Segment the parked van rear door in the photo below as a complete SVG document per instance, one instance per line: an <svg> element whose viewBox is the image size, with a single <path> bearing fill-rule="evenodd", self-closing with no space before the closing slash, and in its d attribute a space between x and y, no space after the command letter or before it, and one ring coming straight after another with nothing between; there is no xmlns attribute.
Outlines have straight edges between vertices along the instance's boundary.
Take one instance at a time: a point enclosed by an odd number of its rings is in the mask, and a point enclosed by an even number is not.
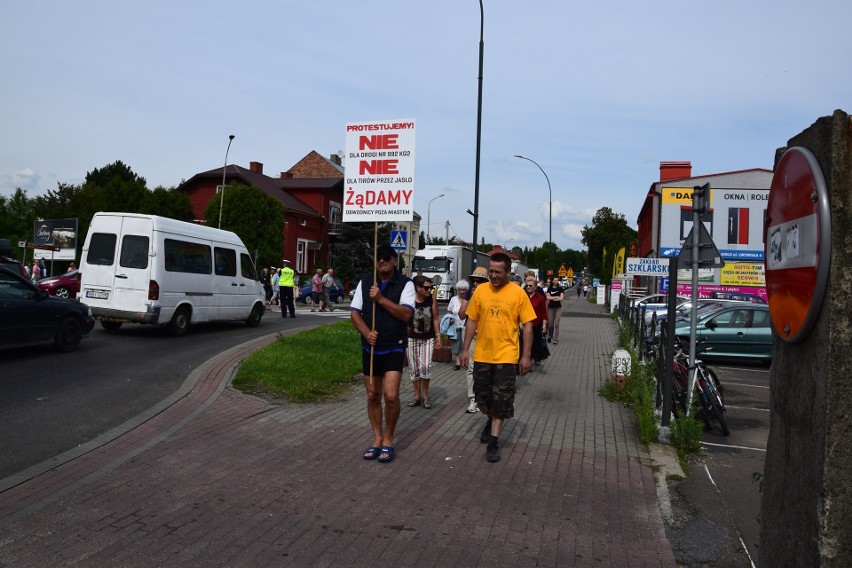
<svg viewBox="0 0 852 568"><path fill-rule="evenodd" d="M83 280L85 292L83 300L94 308L99 307L117 310L138 311L147 301L149 283L150 245L151 220L143 218L97 215L90 230L89 247L86 253Z"/></svg>
<svg viewBox="0 0 852 568"><path fill-rule="evenodd" d="M151 248L150 237L152 224L149 219L132 217L123 217L118 261L115 271L115 296L113 307L120 310L133 310L145 304L148 299L151 272L150 265L153 260L149 255Z"/></svg>

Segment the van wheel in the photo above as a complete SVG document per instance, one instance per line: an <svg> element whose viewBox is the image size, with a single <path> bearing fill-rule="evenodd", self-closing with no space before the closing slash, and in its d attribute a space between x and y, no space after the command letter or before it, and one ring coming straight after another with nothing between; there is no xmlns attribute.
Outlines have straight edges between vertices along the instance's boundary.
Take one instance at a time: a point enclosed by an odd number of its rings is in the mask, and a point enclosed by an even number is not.
<svg viewBox="0 0 852 568"><path fill-rule="evenodd" d="M246 322L247 327L258 327L260 323L262 316L262 309L258 306L254 306Z"/></svg>
<svg viewBox="0 0 852 568"><path fill-rule="evenodd" d="M114 332L120 329L123 322L109 321L101 320L101 326L106 330L110 332Z"/></svg>
<svg viewBox="0 0 852 568"><path fill-rule="evenodd" d="M186 334L189 328L190 322L190 312L188 308L184 307L180 307L175 312L171 320L167 325L168 333L172 336L182 336Z"/></svg>
<svg viewBox="0 0 852 568"><path fill-rule="evenodd" d="M78 346L82 338L82 327L80 322L73 317L68 317L62 321L57 331L55 338L55 345L58 350L62 352L67 352L74 351Z"/></svg>

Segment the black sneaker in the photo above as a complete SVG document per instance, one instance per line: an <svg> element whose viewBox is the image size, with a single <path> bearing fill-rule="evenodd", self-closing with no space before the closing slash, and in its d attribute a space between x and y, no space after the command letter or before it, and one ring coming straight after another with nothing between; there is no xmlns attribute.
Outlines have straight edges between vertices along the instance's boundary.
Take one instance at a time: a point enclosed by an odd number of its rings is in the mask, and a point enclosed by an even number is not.
<svg viewBox="0 0 852 568"><path fill-rule="evenodd" d="M501 458L499 448L496 444L494 445L489 444L486 451L486 461L493 463L499 462Z"/></svg>
<svg viewBox="0 0 852 568"><path fill-rule="evenodd" d="M491 437L491 426L492 422L490 418L489 418L486 423L480 436L480 441L484 444L489 442Z"/></svg>

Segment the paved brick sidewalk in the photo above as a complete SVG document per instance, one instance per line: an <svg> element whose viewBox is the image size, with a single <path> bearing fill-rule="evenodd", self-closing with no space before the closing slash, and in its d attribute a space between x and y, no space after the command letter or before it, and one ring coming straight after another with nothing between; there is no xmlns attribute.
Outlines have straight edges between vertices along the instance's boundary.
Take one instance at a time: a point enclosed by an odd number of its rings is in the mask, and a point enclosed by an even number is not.
<svg viewBox="0 0 852 568"><path fill-rule="evenodd" d="M434 409L404 407L397 432L397 458L390 464L364 461L360 454L371 442L362 388L353 388L342 401L327 404L274 406L224 387L236 362L262 342L255 341L226 353L196 372L183 391L115 439L77 454L29 479L0 480L0 566L677 566L665 536L648 455L638 442L632 413L597 396L597 389L608 378L611 354L616 347L617 326L600 307L572 297L567 302L559 344L542 366L519 381L515 418L507 422L502 438L502 462L487 464L478 436L485 419L479 414L466 414L465 374L444 363L435 363L431 392ZM402 400L411 399L411 386L404 377Z"/></svg>

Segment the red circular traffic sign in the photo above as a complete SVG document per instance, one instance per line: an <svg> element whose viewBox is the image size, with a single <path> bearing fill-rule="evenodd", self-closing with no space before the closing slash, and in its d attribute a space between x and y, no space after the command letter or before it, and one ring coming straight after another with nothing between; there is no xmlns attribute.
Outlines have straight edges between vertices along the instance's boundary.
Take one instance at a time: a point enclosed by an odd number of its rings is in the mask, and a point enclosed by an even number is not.
<svg viewBox="0 0 852 568"><path fill-rule="evenodd" d="M804 147L793 147L786 151L776 167L770 189L764 235L766 288L773 325L781 338L792 343L800 341L810 332L818 317L823 301L827 284L831 245L830 214L827 189L821 169L814 155Z"/></svg>

